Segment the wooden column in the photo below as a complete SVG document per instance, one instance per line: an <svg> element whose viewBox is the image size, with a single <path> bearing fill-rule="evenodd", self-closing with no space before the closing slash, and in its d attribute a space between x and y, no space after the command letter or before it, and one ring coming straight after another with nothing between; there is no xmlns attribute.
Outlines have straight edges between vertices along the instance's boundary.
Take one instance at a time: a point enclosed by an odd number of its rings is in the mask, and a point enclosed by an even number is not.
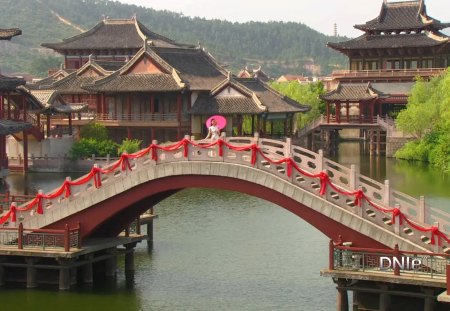
<svg viewBox="0 0 450 311"><path fill-rule="evenodd" d="M287 119L288 118L284 119L284 125L283 123L284 127L284 136L287 136L287 131L288 133L287 128Z"/></svg>
<svg viewBox="0 0 450 311"><path fill-rule="evenodd" d="M151 94L150 97L150 113L153 115L155 111L154 110L154 101L155 99L154 94Z"/></svg>
<svg viewBox="0 0 450 311"><path fill-rule="evenodd" d="M340 116L341 104L340 102L336 102L335 105L335 110L336 122L339 123L340 123Z"/></svg>
<svg viewBox="0 0 450 311"><path fill-rule="evenodd" d="M23 117L23 121L27 121L27 110L25 97L22 94L21 99L22 97L22 103Z"/></svg>
<svg viewBox="0 0 450 311"><path fill-rule="evenodd" d="M7 96L7 102L8 100L7 109L7 113L8 119L11 119L11 107L10 94L8 91Z"/></svg>
<svg viewBox="0 0 450 311"><path fill-rule="evenodd" d="M23 165L24 173L28 172L28 135L28 130L24 130L23 133L23 145L24 161Z"/></svg>
<svg viewBox="0 0 450 311"><path fill-rule="evenodd" d="M0 170L4 168L6 169L7 167L6 163L5 165L6 155L4 151L5 148L4 147L6 143L6 136L4 135L0 135Z"/></svg>
<svg viewBox="0 0 450 311"><path fill-rule="evenodd" d="M349 113L350 105L349 107L349 103L347 100L346 105L346 115L347 123L350 123Z"/></svg>
<svg viewBox="0 0 450 311"><path fill-rule="evenodd" d="M127 137L130 141L132 138L131 131L130 127L127 127Z"/></svg>
<svg viewBox="0 0 450 311"><path fill-rule="evenodd" d="M4 97L3 93L1 93L0 98L0 119L3 119L4 117Z"/></svg>
<svg viewBox="0 0 450 311"><path fill-rule="evenodd" d="M129 93L128 92L126 100L127 102L127 110L128 118L126 119L131 120L131 97Z"/></svg>
<svg viewBox="0 0 450 311"><path fill-rule="evenodd" d="M375 102L373 101L371 101L370 112L371 114L370 119L370 123L373 123L374 113L374 108Z"/></svg>
<svg viewBox="0 0 450 311"><path fill-rule="evenodd" d="M362 103L360 102L358 103L359 113L359 123L362 123Z"/></svg>
<svg viewBox="0 0 450 311"><path fill-rule="evenodd" d="M327 123L330 123L330 104L327 100L326 105L326 111Z"/></svg>
<svg viewBox="0 0 450 311"><path fill-rule="evenodd" d="M70 113L68 114L69 128L69 136L72 136L73 131L72 126L72 114Z"/></svg>
<svg viewBox="0 0 450 311"><path fill-rule="evenodd" d="M183 139L182 138L181 134L182 136L181 130L182 132L181 125L181 121L182 103L182 94L178 93L180 94L177 94L177 120L178 124L177 133L177 139L179 140Z"/></svg>
<svg viewBox="0 0 450 311"><path fill-rule="evenodd" d="M52 135L50 133L51 123L51 119L50 114L47 114L46 127L47 134L47 138L48 138Z"/></svg>

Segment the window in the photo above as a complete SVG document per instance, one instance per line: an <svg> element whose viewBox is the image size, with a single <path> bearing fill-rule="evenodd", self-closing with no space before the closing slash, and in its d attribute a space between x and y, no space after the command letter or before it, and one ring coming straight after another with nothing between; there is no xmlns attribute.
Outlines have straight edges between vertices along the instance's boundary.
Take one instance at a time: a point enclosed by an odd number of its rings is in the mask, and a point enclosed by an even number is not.
<svg viewBox="0 0 450 311"><path fill-rule="evenodd" d="M385 69L391 70L400 69L400 60L387 60L386 63Z"/></svg>
<svg viewBox="0 0 450 311"><path fill-rule="evenodd" d="M433 59L429 58L426 58L422 59L422 68L433 68Z"/></svg>
<svg viewBox="0 0 450 311"><path fill-rule="evenodd" d="M378 61L374 60L367 60L365 63L365 68L363 69L368 70L377 70L378 68Z"/></svg>
<svg viewBox="0 0 450 311"><path fill-rule="evenodd" d="M361 70L363 69L363 65L362 61L358 60L356 61L352 61L351 64L351 68L349 69L354 70Z"/></svg>

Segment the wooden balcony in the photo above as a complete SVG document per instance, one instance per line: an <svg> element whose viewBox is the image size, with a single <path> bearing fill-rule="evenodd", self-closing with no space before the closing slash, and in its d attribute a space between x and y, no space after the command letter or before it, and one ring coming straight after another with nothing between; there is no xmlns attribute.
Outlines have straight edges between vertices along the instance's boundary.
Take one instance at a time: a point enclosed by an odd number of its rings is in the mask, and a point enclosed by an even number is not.
<svg viewBox="0 0 450 311"><path fill-rule="evenodd" d="M111 127L118 127L122 126L135 127L177 127L181 125L190 125L190 120L189 115L183 114L181 116L181 122L179 122L176 113L171 113L163 114L157 113L149 114L151 113L143 114L117 114L109 113L105 114L97 113L84 113L80 114L76 114L72 119L72 125L83 125L95 120L99 123ZM63 115L59 115L55 116L52 116L52 125L68 125L69 121L68 117Z"/></svg>
<svg viewBox="0 0 450 311"><path fill-rule="evenodd" d="M369 70L336 70L332 72L332 77L337 79L348 78L387 78L385 79L394 78L413 78L418 76L425 77L429 77L438 75L442 73L447 69L443 68L419 68L417 69L391 69Z"/></svg>

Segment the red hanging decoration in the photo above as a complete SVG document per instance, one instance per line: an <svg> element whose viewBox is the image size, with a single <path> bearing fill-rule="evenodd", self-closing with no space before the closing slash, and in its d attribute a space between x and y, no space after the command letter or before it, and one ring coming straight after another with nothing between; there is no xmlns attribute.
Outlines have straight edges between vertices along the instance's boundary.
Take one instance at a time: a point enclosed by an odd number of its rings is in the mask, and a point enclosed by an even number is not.
<svg viewBox="0 0 450 311"><path fill-rule="evenodd" d="M66 180L64 183L65 192L65 196L66 198L70 196L71 195L70 182Z"/></svg>
<svg viewBox="0 0 450 311"><path fill-rule="evenodd" d="M402 225L402 214L399 208L394 208L392 211L392 218L391 220L393 225L394 223L395 225L396 221L397 216L401 216L399 218L399 224Z"/></svg>
<svg viewBox="0 0 450 311"><path fill-rule="evenodd" d="M120 159L121 163L121 167L122 171L128 170L127 169L131 171L131 166L129 162L128 155L124 153L125 154L122 154Z"/></svg>
<svg viewBox="0 0 450 311"><path fill-rule="evenodd" d="M189 140L187 139L183 139L183 155L186 159L188 156L188 148Z"/></svg>
<svg viewBox="0 0 450 311"><path fill-rule="evenodd" d="M151 156L152 160L157 161L157 148L156 148L157 146L153 144L150 147L151 152Z"/></svg>
<svg viewBox="0 0 450 311"><path fill-rule="evenodd" d="M354 202L355 206L359 206L360 207L362 206L362 202L365 196L364 197L364 192L362 190L358 190L356 193Z"/></svg>
<svg viewBox="0 0 450 311"><path fill-rule="evenodd" d="M441 232L440 232L438 227L434 226L433 225L430 229L431 233L431 244L434 245L435 245L437 239L438 246L441 246L441 240L440 238Z"/></svg>
<svg viewBox="0 0 450 311"><path fill-rule="evenodd" d="M286 159L287 171L287 176L290 177L291 177L292 173L293 161L291 158L286 158L285 161Z"/></svg>
<svg viewBox="0 0 450 311"><path fill-rule="evenodd" d="M258 146L256 144L252 144L251 147L251 164L254 165L256 164L256 158L257 154L256 154L258 150Z"/></svg>
<svg viewBox="0 0 450 311"><path fill-rule="evenodd" d="M16 207L15 205L11 205L10 210L11 216L11 220L12 222L16 222L17 221L16 214Z"/></svg>
<svg viewBox="0 0 450 311"><path fill-rule="evenodd" d="M217 142L219 151L219 156L222 157L223 157L223 149L224 141L221 139L220 138Z"/></svg>
<svg viewBox="0 0 450 311"><path fill-rule="evenodd" d="M37 196L37 205L38 203L37 212L39 214L43 214L43 210L42 201L43 196L40 192Z"/></svg>
<svg viewBox="0 0 450 311"><path fill-rule="evenodd" d="M326 190L327 184L329 181L329 177L326 172L321 172L319 175L321 187L320 188L320 195L322 195L326 194Z"/></svg>

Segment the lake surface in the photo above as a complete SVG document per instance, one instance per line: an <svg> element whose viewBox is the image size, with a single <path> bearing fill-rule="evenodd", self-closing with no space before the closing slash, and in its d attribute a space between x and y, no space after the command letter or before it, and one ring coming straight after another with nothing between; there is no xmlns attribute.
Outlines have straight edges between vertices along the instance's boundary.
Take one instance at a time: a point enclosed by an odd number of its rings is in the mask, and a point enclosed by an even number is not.
<svg viewBox="0 0 450 311"><path fill-rule="evenodd" d="M93 288L79 288L66 292L60 292L54 288L46 289L1 289L0 296L3 310L75 310L92 311L112 310L335 310L335 286L330 278L320 278L319 271L327 266L328 252L328 239L314 228L296 216L271 203L239 193L208 189L187 189L174 195L156 206L155 211L158 215L154 225L155 242L151 252L144 243L137 246L136 253L136 274L132 285L125 281L122 260L120 263L116 282L96 282ZM383 158L359 156L359 143L343 143L336 159L345 164L356 163L363 173L381 181L388 178L394 188L415 196L426 195L428 202L450 212L450 179L423 165ZM6 180L11 191L24 191L35 192L38 188L48 191L60 185L64 178L62 174L28 174L25 187L22 176L9 176Z"/></svg>

